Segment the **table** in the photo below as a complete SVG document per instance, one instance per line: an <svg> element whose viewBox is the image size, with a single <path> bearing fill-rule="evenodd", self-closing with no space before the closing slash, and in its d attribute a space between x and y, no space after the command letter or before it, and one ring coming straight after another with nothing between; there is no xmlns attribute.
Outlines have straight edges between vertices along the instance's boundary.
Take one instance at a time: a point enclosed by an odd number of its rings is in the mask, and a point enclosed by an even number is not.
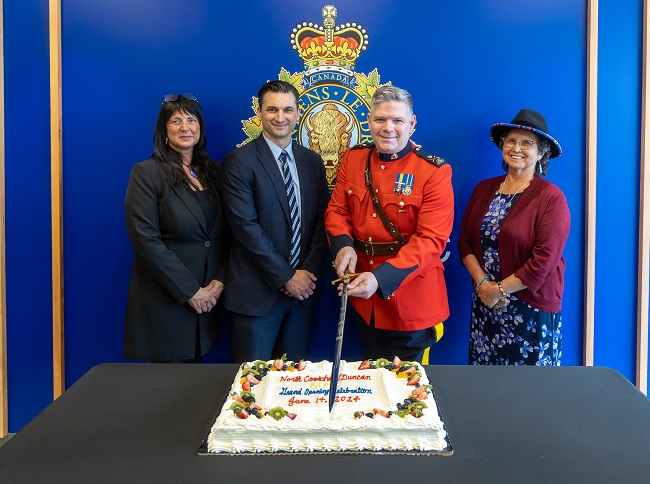
<svg viewBox="0 0 650 484"><path fill-rule="evenodd" d="M233 379L238 365L106 364L93 368L0 449L0 483L67 482L135 482L340 483L379 483L562 482L650 482L650 401L615 370L599 367L500 367L426 366L455 452L452 456L335 455L327 454L284 456L198 456L197 451L210 428Z"/></svg>

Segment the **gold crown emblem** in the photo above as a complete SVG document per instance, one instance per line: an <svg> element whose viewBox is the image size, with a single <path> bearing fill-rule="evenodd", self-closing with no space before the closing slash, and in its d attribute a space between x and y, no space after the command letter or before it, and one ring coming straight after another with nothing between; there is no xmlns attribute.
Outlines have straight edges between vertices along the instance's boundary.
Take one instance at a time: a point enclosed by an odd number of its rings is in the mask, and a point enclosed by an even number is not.
<svg viewBox="0 0 650 484"><path fill-rule="evenodd" d="M367 48L368 40L366 30L356 23L347 23L336 27L335 22L337 14L336 7L327 4L322 10L323 20L323 26L309 22L303 22L297 25L292 31L290 40L293 47L303 60L305 75L310 75L318 72L331 70L341 72L348 75L352 75L355 68L356 61L363 50Z"/></svg>

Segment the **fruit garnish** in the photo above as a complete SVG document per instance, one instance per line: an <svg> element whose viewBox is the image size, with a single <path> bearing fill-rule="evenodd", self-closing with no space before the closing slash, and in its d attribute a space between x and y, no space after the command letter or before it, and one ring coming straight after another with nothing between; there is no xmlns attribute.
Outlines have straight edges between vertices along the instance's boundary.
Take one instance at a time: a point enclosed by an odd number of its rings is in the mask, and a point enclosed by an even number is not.
<svg viewBox="0 0 650 484"><path fill-rule="evenodd" d="M287 413L286 415L290 420L294 420L297 416L297 414L293 413Z"/></svg>
<svg viewBox="0 0 650 484"><path fill-rule="evenodd" d="M402 370L402 372L406 373L410 375L418 370L417 369L415 366L411 366Z"/></svg>
<svg viewBox="0 0 650 484"><path fill-rule="evenodd" d="M370 369L371 367L369 360L365 360L361 362L358 369L361 370Z"/></svg>
<svg viewBox="0 0 650 484"><path fill-rule="evenodd" d="M240 402L233 402L229 408L229 410L235 411L233 412L236 414L237 414L243 410L244 410L244 405Z"/></svg>
<svg viewBox="0 0 650 484"><path fill-rule="evenodd" d="M259 382L259 381L253 374L249 374L247 375L246 376L246 381L250 382L251 383L258 384Z"/></svg>
<svg viewBox="0 0 650 484"><path fill-rule="evenodd" d="M245 410L248 414L252 415L260 419L263 417L262 413L260 412L261 408L253 403L247 408Z"/></svg>
<svg viewBox="0 0 650 484"><path fill-rule="evenodd" d="M267 362L263 360L256 360L253 364L253 366L257 368L258 370L264 368L268 368L269 366Z"/></svg>
<svg viewBox="0 0 650 484"><path fill-rule="evenodd" d="M394 414L401 418L404 418L405 416L410 414L410 411L407 409L402 408L395 411Z"/></svg>
<svg viewBox="0 0 650 484"><path fill-rule="evenodd" d="M257 370L250 368L248 368L244 370L243 369L241 377L245 377L249 375L249 374L257 377L258 376L260 375L260 372Z"/></svg>
<svg viewBox="0 0 650 484"><path fill-rule="evenodd" d="M401 359L397 356L395 356L392 362L396 367L399 367L401 364Z"/></svg>
<svg viewBox="0 0 650 484"><path fill-rule="evenodd" d="M281 420L279 419L285 418L283 417L289 413L286 411L281 407L275 407L269 410L268 409L267 414L276 420Z"/></svg>
<svg viewBox="0 0 650 484"><path fill-rule="evenodd" d="M421 409L428 408L427 404L424 402L418 401L411 404L410 404L408 408L411 410L416 409L414 408Z"/></svg>
<svg viewBox="0 0 650 484"><path fill-rule="evenodd" d="M426 392L427 388L425 385L421 385L423 386L419 386L412 391L411 393L413 396L417 396L424 392Z"/></svg>
<svg viewBox="0 0 650 484"><path fill-rule="evenodd" d="M413 408L411 409L411 413L414 417L418 418L422 416L423 414L423 412L421 408Z"/></svg>
<svg viewBox="0 0 650 484"><path fill-rule="evenodd" d="M390 364L389 360L388 360L384 358L380 358L376 360L376 367L378 368L382 368Z"/></svg>
<svg viewBox="0 0 650 484"><path fill-rule="evenodd" d="M387 418L390 416L389 411L382 409L375 408L374 407L373 412L376 416L377 414Z"/></svg>
<svg viewBox="0 0 650 484"><path fill-rule="evenodd" d="M416 374L409 379L409 380L407 384L408 385L412 386L419 382L420 378L420 376Z"/></svg>
<svg viewBox="0 0 650 484"><path fill-rule="evenodd" d="M300 360L297 364L296 369L299 371L301 371L305 369L306 367L306 363L304 360Z"/></svg>

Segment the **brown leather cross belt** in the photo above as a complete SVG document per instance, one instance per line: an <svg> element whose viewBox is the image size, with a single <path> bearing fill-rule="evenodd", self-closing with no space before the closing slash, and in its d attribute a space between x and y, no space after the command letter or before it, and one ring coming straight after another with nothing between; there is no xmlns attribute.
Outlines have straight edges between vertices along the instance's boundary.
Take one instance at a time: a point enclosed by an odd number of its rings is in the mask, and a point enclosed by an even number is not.
<svg viewBox="0 0 650 484"><path fill-rule="evenodd" d="M384 242L362 241L355 238L353 240L354 248L369 256L380 256L397 254L403 245L396 241L390 242Z"/></svg>

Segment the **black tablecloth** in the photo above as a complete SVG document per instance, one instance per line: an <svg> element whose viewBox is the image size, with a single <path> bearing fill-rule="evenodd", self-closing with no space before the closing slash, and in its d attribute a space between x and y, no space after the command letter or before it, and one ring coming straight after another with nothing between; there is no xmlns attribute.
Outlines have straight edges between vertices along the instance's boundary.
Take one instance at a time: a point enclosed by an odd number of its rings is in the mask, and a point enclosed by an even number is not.
<svg viewBox="0 0 650 484"><path fill-rule="evenodd" d="M71 482L151 482L324 483L335 484L358 482L388 483L553 482L650 482L650 401L615 370L595 367L538 368L446 366L426 366L455 453L451 456L340 455L326 453L291 456L198 456L197 451L213 423L236 371L237 365L111 364L96 366L0 449L0 483Z"/></svg>

